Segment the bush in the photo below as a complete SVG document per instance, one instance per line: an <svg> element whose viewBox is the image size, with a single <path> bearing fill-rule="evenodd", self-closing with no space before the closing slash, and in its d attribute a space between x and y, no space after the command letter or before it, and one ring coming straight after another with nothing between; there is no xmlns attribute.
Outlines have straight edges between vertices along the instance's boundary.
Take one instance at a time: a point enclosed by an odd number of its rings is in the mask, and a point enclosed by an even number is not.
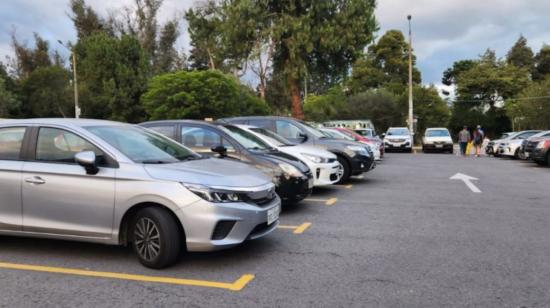
<svg viewBox="0 0 550 308"><path fill-rule="evenodd" d="M250 89L243 85L233 76L224 74L218 71L209 70L207 71L182 71L160 75L153 78L149 84L149 88L142 98L143 105L151 120L164 119L203 119L207 117L215 118L232 116L263 115L269 112L267 104L255 95Z"/></svg>

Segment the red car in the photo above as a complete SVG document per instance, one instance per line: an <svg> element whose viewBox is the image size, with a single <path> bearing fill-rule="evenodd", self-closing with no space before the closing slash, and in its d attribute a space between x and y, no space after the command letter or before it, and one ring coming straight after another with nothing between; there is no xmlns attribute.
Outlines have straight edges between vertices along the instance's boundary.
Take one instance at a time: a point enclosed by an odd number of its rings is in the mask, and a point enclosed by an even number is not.
<svg viewBox="0 0 550 308"><path fill-rule="evenodd" d="M380 156L382 157L384 153L384 146L382 142L378 139L374 138L370 138L357 133L351 129L339 127L333 127L335 128L330 128L336 130L354 139L355 141L360 142L371 145L377 145L380 150Z"/></svg>
<svg viewBox="0 0 550 308"><path fill-rule="evenodd" d="M550 166L550 138L546 138L539 141L530 156L534 161L540 165L543 165Z"/></svg>

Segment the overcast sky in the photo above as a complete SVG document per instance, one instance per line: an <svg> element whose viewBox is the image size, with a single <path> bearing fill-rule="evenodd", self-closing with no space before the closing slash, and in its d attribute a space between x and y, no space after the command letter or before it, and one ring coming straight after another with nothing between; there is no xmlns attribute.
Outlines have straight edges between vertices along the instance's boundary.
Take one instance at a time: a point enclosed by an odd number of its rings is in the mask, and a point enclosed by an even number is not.
<svg viewBox="0 0 550 308"><path fill-rule="evenodd" d="M544 43L550 44L550 0L379 0L376 14L380 27L379 36L389 29L398 29L407 32L406 14L412 14L413 36L413 43L419 66L425 84L431 83L440 84L442 72L456 60L475 57L488 48L496 50L498 56L502 57L522 33L536 53ZM70 20L67 16L68 8L68 0L0 0L0 60L4 61L6 55L11 55L10 34L14 27L20 40L33 44L32 33L37 32L57 47L56 39L60 39L64 41L75 40L76 35ZM180 16L184 10L193 5L194 0L165 0L159 15L161 21ZM106 1L102 0L87 0L101 14L106 15L108 11L115 11L119 8L131 4L133 0ZM185 23L182 23L182 36L178 44L186 50L189 42Z"/></svg>

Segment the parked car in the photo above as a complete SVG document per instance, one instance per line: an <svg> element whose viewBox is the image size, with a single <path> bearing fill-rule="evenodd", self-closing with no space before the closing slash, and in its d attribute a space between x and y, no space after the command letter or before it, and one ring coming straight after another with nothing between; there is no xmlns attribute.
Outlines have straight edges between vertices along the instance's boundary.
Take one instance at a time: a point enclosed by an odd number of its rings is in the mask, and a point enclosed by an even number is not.
<svg viewBox="0 0 550 308"><path fill-rule="evenodd" d="M503 156L512 157L518 159L520 158L520 153L522 144L524 140L540 132L540 130L529 130L527 131L523 131L516 134L508 138L501 141L498 146L497 152L499 156Z"/></svg>
<svg viewBox="0 0 550 308"><path fill-rule="evenodd" d="M366 137L361 135L350 129L341 127L335 127L323 129L323 131L331 131L329 130L335 131L346 136L351 140L362 143L367 144L370 148L373 153L375 160L381 160L382 154L381 146L382 142L374 139L370 139Z"/></svg>
<svg viewBox="0 0 550 308"><path fill-rule="evenodd" d="M292 156L278 151L254 135L239 128L234 125L190 120L169 120L148 122L139 124L143 126L165 135L204 155L210 155L244 162L259 168L271 177L276 186L276 191L282 200L284 204L289 204L299 202L311 194L314 181L311 171L303 162Z"/></svg>
<svg viewBox="0 0 550 308"><path fill-rule="evenodd" d="M520 155L519 155L521 159L529 159L532 152L535 149L539 142L547 137L550 137L550 131L543 131L541 132L536 134L528 138L523 140L520 152Z"/></svg>
<svg viewBox="0 0 550 308"><path fill-rule="evenodd" d="M532 160L536 162L537 164L542 165L550 166L550 138L545 138L538 142L538 143L534 150L532 151L531 156Z"/></svg>
<svg viewBox="0 0 550 308"><path fill-rule="evenodd" d="M272 232L277 226L281 202L269 177L248 165L232 161L204 157L169 139L138 126L98 120L52 119L4 121L0 125L0 195L4 199L0 206L0 234L82 241L119 245L131 245L140 262L147 267L162 268L174 263L182 251L208 251L232 247L250 239L260 238Z"/></svg>
<svg viewBox="0 0 550 308"><path fill-rule="evenodd" d="M412 137L410 132L407 127L389 127L385 135L383 135L384 139L384 145L386 151L394 150L398 150L403 151L412 152Z"/></svg>
<svg viewBox="0 0 550 308"><path fill-rule="evenodd" d="M367 172L375 167L374 158L368 147L363 144L352 141L329 138L319 130L314 128L306 123L292 118L271 116L258 116L254 117L240 117L220 119L220 120L228 123L243 124L265 128L272 131L297 144L303 144L316 146L320 146L336 155L338 160L342 165L344 169L344 173L340 182L344 182L348 180L351 175L358 175Z"/></svg>
<svg viewBox="0 0 550 308"><path fill-rule="evenodd" d="M454 150L454 146L452 138L447 128L427 128L422 139L422 151L426 153L436 151L447 152L452 154Z"/></svg>
<svg viewBox="0 0 550 308"><path fill-rule="evenodd" d="M291 155L299 159L307 164L314 176L314 186L324 186L337 183L341 178L343 174L343 167L337 160L336 155L321 148L312 146L302 145L297 145L267 129L246 125L235 125L238 127L255 135L269 145L284 153Z"/></svg>
<svg viewBox="0 0 550 308"><path fill-rule="evenodd" d="M376 132L374 128L360 128L358 129L354 129L355 132L360 135L363 136L369 140L373 140L379 143L381 153L381 157L383 157L385 150L384 142Z"/></svg>
<svg viewBox="0 0 550 308"><path fill-rule="evenodd" d="M505 133L504 133L498 138L494 140L490 140L487 144L485 148L485 152L487 155L491 155L498 156L497 150L500 143L518 133L514 132L507 132Z"/></svg>

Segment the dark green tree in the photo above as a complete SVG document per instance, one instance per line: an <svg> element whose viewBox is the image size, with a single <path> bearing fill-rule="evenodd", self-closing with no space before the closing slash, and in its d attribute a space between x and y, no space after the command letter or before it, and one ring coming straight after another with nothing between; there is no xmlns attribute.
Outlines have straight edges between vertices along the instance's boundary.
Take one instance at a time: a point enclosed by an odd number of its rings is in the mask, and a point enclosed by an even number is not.
<svg viewBox="0 0 550 308"><path fill-rule="evenodd" d="M262 115L268 113L268 107L263 101L256 97L250 89L244 86L234 77L215 70L205 71L182 71L155 76L150 82L148 90L143 96L143 103L150 119L203 119L208 117L215 118L227 116L248 115Z"/></svg>
<svg viewBox="0 0 550 308"><path fill-rule="evenodd" d="M322 122L340 117L342 113L347 112L347 98L340 85L332 88L324 95L309 95L305 101L304 108L305 118L311 121Z"/></svg>
<svg viewBox="0 0 550 308"><path fill-rule="evenodd" d="M69 6L70 6L71 13L69 14L69 18L71 19L76 30L78 39L82 39L87 37L98 31L104 31L106 27L105 23L93 9L93 8L85 3L85 0L70 0Z"/></svg>
<svg viewBox="0 0 550 308"><path fill-rule="evenodd" d="M506 56L506 62L517 67L525 68L529 71L533 70L534 60L534 55L532 50L527 44L527 39L521 35L516 42L508 52Z"/></svg>
<svg viewBox="0 0 550 308"><path fill-rule="evenodd" d="M25 104L22 106L24 114L34 117L74 117L74 107L72 97L72 93L69 81L70 72L64 68L57 66L51 66L49 67L40 67L33 71L23 82L22 87Z"/></svg>
<svg viewBox="0 0 550 308"><path fill-rule="evenodd" d="M354 94L349 97L349 101L345 115L348 119L370 119L378 131L386 131L389 126L401 126L404 120L405 114L400 102L400 96L382 88L380 89L371 89L365 92Z"/></svg>
<svg viewBox="0 0 550 308"><path fill-rule="evenodd" d="M544 45L541 49L537 54L535 58L535 66L533 70L533 80L543 80L549 76L550 76L550 45Z"/></svg>
<svg viewBox="0 0 550 308"><path fill-rule="evenodd" d="M17 96L14 92L14 82L7 73L3 64L0 61L0 118L7 118L17 116L20 107L20 103Z"/></svg>

